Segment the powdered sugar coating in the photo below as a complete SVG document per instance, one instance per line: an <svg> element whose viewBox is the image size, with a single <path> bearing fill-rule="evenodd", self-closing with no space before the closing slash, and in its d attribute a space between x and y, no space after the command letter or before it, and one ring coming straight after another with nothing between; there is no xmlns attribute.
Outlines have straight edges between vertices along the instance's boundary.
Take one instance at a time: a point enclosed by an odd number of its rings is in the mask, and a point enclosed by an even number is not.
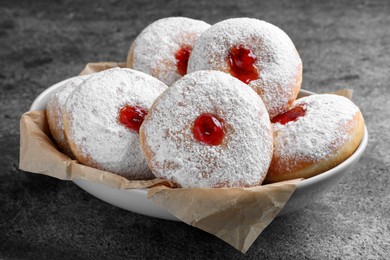
<svg viewBox="0 0 390 260"><path fill-rule="evenodd" d="M71 92L87 79L90 75L86 75L82 76L77 76L72 78L68 80L61 86L57 90L51 97L47 105L46 113L48 118L48 122L51 133L54 139L64 153L70 156L72 156L71 150L65 136L64 127L63 117L62 117L65 104L67 99Z"/></svg>
<svg viewBox="0 0 390 260"><path fill-rule="evenodd" d="M255 186L262 182L268 169L272 155L272 134L269 116L262 101L252 89L246 87L244 83L225 73L214 71L200 71L184 76L169 88L157 99L141 127L141 146L147 158L148 163L156 176L170 180L184 187L218 187ZM196 140L192 132L193 123L198 116L203 113L211 113L224 121L225 127L225 136L221 145L213 146L206 145Z"/></svg>
<svg viewBox="0 0 390 260"><path fill-rule="evenodd" d="M293 101L295 100L300 88L302 76L302 62L293 43L286 33L279 28L267 22L255 19L247 18L235 18L222 21L213 25L205 32L200 36L194 47L189 60L188 67L188 73L200 70L218 70L229 73L228 58L229 52L232 47L242 46L250 50L257 58L255 65L259 72L259 78L250 82L248 85L254 89L262 98L269 112L271 118L287 110Z"/></svg>
<svg viewBox="0 0 390 260"><path fill-rule="evenodd" d="M285 124L275 123L273 125L275 142L274 151L275 155L283 161L283 165L286 165L285 171L289 171L295 168L297 163L308 162L317 162L328 157L340 148L340 146L349 141L351 137L350 133L352 128L356 127L352 121L359 109L354 103L345 97L329 94L322 94L320 95L313 95L301 98L295 102L293 107L302 106L306 111L305 115L298 118L297 121L292 121Z"/></svg>
<svg viewBox="0 0 390 260"><path fill-rule="evenodd" d="M182 76L177 72L176 63L175 52L183 46L193 46L196 40L210 25L202 21L183 17L170 17L158 20L146 27L136 38L130 51L129 57L132 61L127 62L132 64L131 68L144 72L157 78L169 86Z"/></svg>
<svg viewBox="0 0 390 260"><path fill-rule="evenodd" d="M65 133L78 160L87 165L119 174L132 179L145 179L153 177L146 163L139 146L139 134L131 130L119 123L118 118L120 109L125 105L138 106L149 109L153 102L167 86L153 77L137 71L126 69L115 68L93 74L77 89L71 93L65 105L66 111L64 116L65 126Z"/></svg>

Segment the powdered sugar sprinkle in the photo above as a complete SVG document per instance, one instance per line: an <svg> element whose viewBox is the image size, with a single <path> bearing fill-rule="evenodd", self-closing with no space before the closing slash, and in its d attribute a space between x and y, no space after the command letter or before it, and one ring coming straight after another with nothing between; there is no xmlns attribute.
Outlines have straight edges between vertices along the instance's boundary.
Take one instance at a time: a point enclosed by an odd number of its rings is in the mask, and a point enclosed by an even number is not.
<svg viewBox="0 0 390 260"><path fill-rule="evenodd" d="M175 52L183 46L193 46L198 37L207 29L211 26L203 21L182 17L169 17L155 21L144 29L137 37L133 44L134 46L133 59L134 57L133 68L153 76L164 82L165 84L170 85L182 76L177 72L176 65Z"/></svg>
<svg viewBox="0 0 390 260"><path fill-rule="evenodd" d="M293 43L286 33L279 28L267 22L249 18L235 18L222 21L215 24L200 36L194 47L188 63L188 72L211 69L223 71L229 73L227 59L229 51L232 47L241 46L252 51L257 58L255 65L259 70L259 79L251 81L249 84L262 98L270 114L271 118L287 110L290 102L294 100L300 87L300 82L296 81L301 77L302 71L302 62ZM292 89L298 87L295 93Z"/></svg>
<svg viewBox="0 0 390 260"><path fill-rule="evenodd" d="M47 120L53 137L57 143L64 152L70 156L72 155L72 153L66 139L64 131L63 112L65 105L67 99L71 92L87 79L90 75L86 75L82 76L77 76L70 79L65 82L51 97L47 105L47 116L52 120Z"/></svg>
<svg viewBox="0 0 390 260"><path fill-rule="evenodd" d="M349 127L355 127L349 123L360 109L348 99L344 97L330 94L323 94L319 95L313 95L299 99L295 102L294 107L298 106L302 106L306 111L305 115L300 117L295 121L288 122L284 125L279 123L272 124L275 134L275 149L274 153L284 160L292 162L285 170L289 171L289 167L295 166L293 162L309 160L315 162L327 157L339 148L344 143L350 139L350 135L348 133Z"/></svg>
<svg viewBox="0 0 390 260"><path fill-rule="evenodd" d="M272 139L271 126L268 114L262 101L252 89L247 88L245 84L229 75L218 71L199 71L185 76L165 91L156 101L141 128L141 132L144 131L146 149L150 150L152 156L149 163L156 176L168 179L179 184L183 187L216 187L253 186L259 184L266 175L272 156ZM193 122L201 113L211 113L224 120L226 127L225 137L221 145L211 146L201 143L195 139L192 132Z"/></svg>
<svg viewBox="0 0 390 260"><path fill-rule="evenodd" d="M132 131L118 122L118 114L120 109L125 105L138 106L148 109L161 92L166 89L166 85L154 78L144 73L128 69L113 68L99 73L93 74L77 89L70 94L65 106L66 110L65 131L69 141L73 142L82 156L77 158L78 160L88 158L91 162L93 167L109 171L134 179L147 179L153 177L146 163L142 153L139 147L139 136L137 132Z"/></svg>

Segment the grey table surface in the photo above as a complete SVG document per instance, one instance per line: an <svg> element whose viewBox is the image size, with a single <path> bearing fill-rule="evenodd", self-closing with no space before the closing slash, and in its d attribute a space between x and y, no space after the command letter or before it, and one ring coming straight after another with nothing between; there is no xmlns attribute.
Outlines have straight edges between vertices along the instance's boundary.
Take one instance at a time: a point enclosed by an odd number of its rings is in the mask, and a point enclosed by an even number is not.
<svg viewBox="0 0 390 260"><path fill-rule="evenodd" d="M0 259L67 259L174 258L259 259L390 259L390 172L390 118L390 1L228 1L222 2L202 1L105 1L101 0L77 2L72 0L42 1L1 1L0 6L0 167ZM349 88L354 90L354 100L364 114L369 134L369 143L366 151L354 171L350 173L326 196L298 212L275 219L258 238L245 255L210 234L184 224L148 217L116 208L91 196L72 183L18 170L19 152L19 120L36 96L50 85L77 74L88 61L125 61L130 43L143 28L156 19L169 16L184 16L201 19L211 23L232 17L255 17L272 23L280 27L292 38L303 60L304 71L302 88L317 92Z"/></svg>

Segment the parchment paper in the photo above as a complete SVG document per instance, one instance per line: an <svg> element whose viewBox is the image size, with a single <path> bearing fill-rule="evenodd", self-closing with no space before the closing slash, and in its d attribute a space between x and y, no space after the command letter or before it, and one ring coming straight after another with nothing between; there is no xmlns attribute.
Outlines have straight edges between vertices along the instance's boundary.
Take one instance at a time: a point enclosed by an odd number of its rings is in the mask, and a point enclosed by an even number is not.
<svg viewBox="0 0 390 260"><path fill-rule="evenodd" d="M64 180L70 180L78 178L100 183L115 188L121 189L148 188L148 198L168 211L179 219L188 224L215 235L240 251L245 253L260 234L272 221L282 209L296 188L300 179L248 188L219 188L209 189L193 188L189 189L175 188L171 182L159 179L147 180L130 180L112 173L95 169L81 164L58 151L51 137L46 118L45 111L29 111L22 116L20 122L20 161L19 168L22 170L50 176ZM80 74L84 75L93 73L118 66L125 67L125 62L103 62L99 63L88 63ZM350 90L342 91L342 95L352 95Z"/></svg>

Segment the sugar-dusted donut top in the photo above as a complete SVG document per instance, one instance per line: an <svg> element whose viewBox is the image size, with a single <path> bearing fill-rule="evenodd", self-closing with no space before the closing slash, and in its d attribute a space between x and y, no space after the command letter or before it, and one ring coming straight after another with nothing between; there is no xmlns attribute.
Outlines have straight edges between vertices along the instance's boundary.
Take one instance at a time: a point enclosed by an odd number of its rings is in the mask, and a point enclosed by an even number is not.
<svg viewBox="0 0 390 260"><path fill-rule="evenodd" d="M320 95L313 95L299 99L294 104L293 108L300 106L306 111L304 115L299 117L296 121L291 121L285 124L277 123L272 124L273 126L275 139L275 154L285 160L291 161L291 167L297 161L318 161L328 156L333 153L343 144L351 138L349 131L355 127L357 123L352 119L360 110L353 102L346 98L341 96L330 94L322 94Z"/></svg>
<svg viewBox="0 0 390 260"><path fill-rule="evenodd" d="M83 83L85 79L89 77L89 75L82 76L77 76L70 79L65 82L51 97L47 105L47 112L51 117L55 117L59 120L55 120L56 126L50 126L63 131L56 131L57 135L54 137L61 139L58 141L66 142L63 130L64 129L64 125L62 117L63 112L63 108L70 93L82 83ZM49 120L49 124L55 122L50 120Z"/></svg>
<svg viewBox="0 0 390 260"><path fill-rule="evenodd" d="M272 141L271 124L265 106L257 94L240 81L225 73L216 71L199 71L187 75L180 79L163 93L156 101L141 128L146 139L146 146L152 156L149 162L156 176L171 180L179 184L183 187L212 187L253 186L259 184L267 172L272 156ZM225 124L225 136L222 144L214 146L204 144L195 139L192 131L194 122L201 113L211 113L223 120Z"/></svg>
<svg viewBox="0 0 390 260"><path fill-rule="evenodd" d="M287 110L288 106L288 102L295 99L292 89L297 83L297 78L301 73L302 62L293 43L287 34L279 28L267 22L255 19L247 18L233 18L216 23L201 35L195 44L188 63L188 73L199 70L215 69L229 73L228 60L229 51L234 47L241 46L252 51L257 59L254 65L258 68L259 74L259 78L248 83L262 98L269 112L271 117Z"/></svg>
<svg viewBox="0 0 390 260"><path fill-rule="evenodd" d="M83 158L87 158L98 168L116 173L132 178L144 178L152 176L139 147L139 135L118 122L119 111L124 105L135 106L139 106L148 109L161 92L166 89L166 85L154 78L144 73L128 69L115 68L93 74L76 89L70 94L65 106L68 120L64 121L70 125L65 125L66 135L77 147Z"/></svg>
<svg viewBox="0 0 390 260"><path fill-rule="evenodd" d="M210 25L202 21L183 17L170 17L157 20L148 26L138 35L133 44L134 46L133 59L133 68L140 71L144 72L157 78L164 82L165 84L170 85L182 76L176 71L176 59L174 54L183 46L193 46L196 40Z"/></svg>

